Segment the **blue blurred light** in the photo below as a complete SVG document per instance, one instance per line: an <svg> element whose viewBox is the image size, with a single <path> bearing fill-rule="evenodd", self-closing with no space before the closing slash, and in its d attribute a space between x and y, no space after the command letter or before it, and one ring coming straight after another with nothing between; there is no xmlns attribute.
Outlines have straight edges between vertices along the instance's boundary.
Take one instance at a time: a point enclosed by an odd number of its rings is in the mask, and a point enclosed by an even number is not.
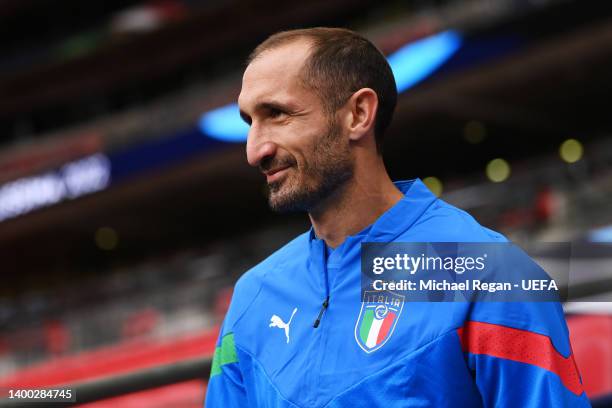
<svg viewBox="0 0 612 408"><path fill-rule="evenodd" d="M454 31L445 31L406 45L401 48L389 56L388 60L395 78L398 92L403 92L429 76L453 55L460 48L462 41L461 35Z"/></svg>
<svg viewBox="0 0 612 408"><path fill-rule="evenodd" d="M612 243L612 226L608 226L606 227L602 227L594 230L589 233L589 239L591 242L602 243Z"/></svg>
<svg viewBox="0 0 612 408"><path fill-rule="evenodd" d="M212 138L227 142L242 142L246 141L249 127L241 118L239 112L239 106L235 103L234 103L209 111L202 115L199 121L199 127L201 131Z"/></svg>
<svg viewBox="0 0 612 408"><path fill-rule="evenodd" d="M387 57L396 81L398 92L403 92L429 76L453 55L461 46L462 38L458 32L448 30L425 38L406 45ZM238 105L233 103L204 113L199 120L199 129L206 135L212 138L226 142L237 143L246 142L249 126L240 118Z"/></svg>

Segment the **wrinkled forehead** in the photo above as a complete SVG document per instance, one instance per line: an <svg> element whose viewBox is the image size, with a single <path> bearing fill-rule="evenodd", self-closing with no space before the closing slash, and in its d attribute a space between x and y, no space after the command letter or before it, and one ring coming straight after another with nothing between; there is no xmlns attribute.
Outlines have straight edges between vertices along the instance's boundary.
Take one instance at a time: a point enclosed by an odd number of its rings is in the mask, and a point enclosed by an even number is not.
<svg viewBox="0 0 612 408"><path fill-rule="evenodd" d="M291 93L301 92L305 90L300 76L303 68L311 52L311 44L305 40L298 40L264 51L248 65L243 76L242 87L238 102L241 108L247 108L263 99L279 98Z"/></svg>

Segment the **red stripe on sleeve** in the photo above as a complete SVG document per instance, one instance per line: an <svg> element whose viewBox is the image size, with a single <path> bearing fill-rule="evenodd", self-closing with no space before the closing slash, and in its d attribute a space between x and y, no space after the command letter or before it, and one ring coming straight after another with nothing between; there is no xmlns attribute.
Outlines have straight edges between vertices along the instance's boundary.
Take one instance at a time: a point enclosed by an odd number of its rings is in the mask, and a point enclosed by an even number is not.
<svg viewBox="0 0 612 408"><path fill-rule="evenodd" d="M394 312L389 312L385 318L381 326L377 339L376 344L380 344L386 337L388 333L391 328L396 316Z"/></svg>
<svg viewBox="0 0 612 408"><path fill-rule="evenodd" d="M478 355L482 354L533 365L540 367L558 375L565 387L577 395L582 395L583 389L577 367L575 363L573 353L567 358L558 353L548 336L524 330L488 323L469 321L458 331L463 351Z"/></svg>

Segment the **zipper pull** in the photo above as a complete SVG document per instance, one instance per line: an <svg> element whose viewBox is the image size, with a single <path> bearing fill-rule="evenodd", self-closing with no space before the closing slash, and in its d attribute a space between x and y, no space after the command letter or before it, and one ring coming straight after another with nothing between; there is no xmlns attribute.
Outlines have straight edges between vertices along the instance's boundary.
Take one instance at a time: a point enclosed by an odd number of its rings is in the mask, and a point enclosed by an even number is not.
<svg viewBox="0 0 612 408"><path fill-rule="evenodd" d="M312 327L317 328L319 325L323 314L329 304L329 295L324 301L321 308L317 318L314 323Z"/></svg>

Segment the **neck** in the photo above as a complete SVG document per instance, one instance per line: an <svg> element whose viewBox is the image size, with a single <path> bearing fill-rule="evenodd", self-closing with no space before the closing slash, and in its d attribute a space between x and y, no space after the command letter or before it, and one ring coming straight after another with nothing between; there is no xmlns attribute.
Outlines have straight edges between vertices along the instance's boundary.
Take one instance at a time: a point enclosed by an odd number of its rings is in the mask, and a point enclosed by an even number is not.
<svg viewBox="0 0 612 408"><path fill-rule="evenodd" d="M325 241L327 245L335 248L343 243L346 237L357 233L373 223L385 212L399 201L404 196L392 182L387 173L381 160L376 166L369 166L369 171L360 171L356 168L354 177L341 187L316 208L308 213L315 232L317 236Z"/></svg>

